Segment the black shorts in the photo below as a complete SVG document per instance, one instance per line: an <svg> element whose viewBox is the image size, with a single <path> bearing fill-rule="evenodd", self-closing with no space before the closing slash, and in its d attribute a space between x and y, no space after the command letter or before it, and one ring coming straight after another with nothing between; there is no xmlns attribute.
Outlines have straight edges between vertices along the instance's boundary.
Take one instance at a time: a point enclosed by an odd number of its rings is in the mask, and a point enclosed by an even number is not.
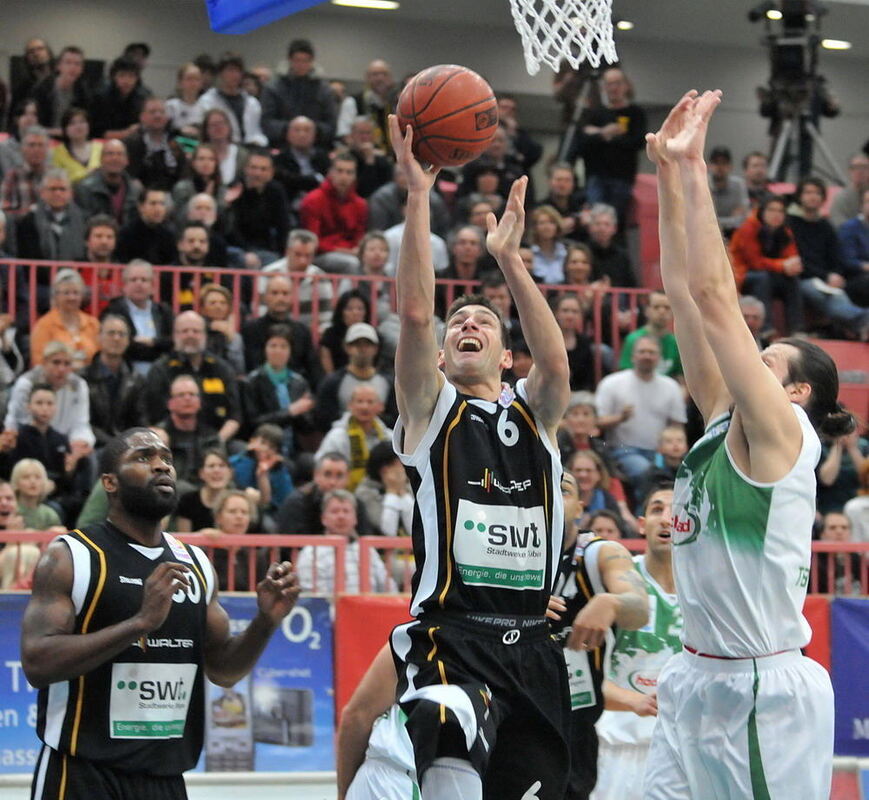
<svg viewBox="0 0 869 800"><path fill-rule="evenodd" d="M390 639L398 677L397 700L407 717L406 727L414 748L418 781L435 758L448 755L468 758L483 779L484 797L502 800L519 800L532 787L538 800L562 800L567 783L570 759L569 740L570 714L569 690L562 649L553 638L545 618L471 614L428 615L394 629Z"/></svg>
<svg viewBox="0 0 869 800"><path fill-rule="evenodd" d="M183 776L157 776L140 773L126 773L95 762L63 754L43 745L37 763L31 790L31 800L188 800Z"/></svg>
<svg viewBox="0 0 869 800"><path fill-rule="evenodd" d="M587 800L595 787L597 779L598 740L594 720L599 714L591 715L574 710L571 714L571 766L567 792L564 800Z"/></svg>

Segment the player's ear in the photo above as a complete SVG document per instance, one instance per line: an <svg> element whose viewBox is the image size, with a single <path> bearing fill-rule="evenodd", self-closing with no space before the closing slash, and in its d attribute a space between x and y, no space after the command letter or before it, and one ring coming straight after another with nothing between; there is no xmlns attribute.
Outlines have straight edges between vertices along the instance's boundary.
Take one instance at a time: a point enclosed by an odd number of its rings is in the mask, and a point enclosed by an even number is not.
<svg viewBox="0 0 869 800"><path fill-rule="evenodd" d="M513 365L513 355L511 349L504 349L502 352L501 362L500 363L501 369L510 369Z"/></svg>
<svg viewBox="0 0 869 800"><path fill-rule="evenodd" d="M107 494L113 494L117 492L118 486L117 476L113 473L103 473L100 478L103 488Z"/></svg>
<svg viewBox="0 0 869 800"><path fill-rule="evenodd" d="M437 362L438 369L442 369L445 365L445 354L443 348L438 351Z"/></svg>
<svg viewBox="0 0 869 800"><path fill-rule="evenodd" d="M644 539L646 535L645 528L646 519L644 515L637 517L638 528L638 532Z"/></svg>

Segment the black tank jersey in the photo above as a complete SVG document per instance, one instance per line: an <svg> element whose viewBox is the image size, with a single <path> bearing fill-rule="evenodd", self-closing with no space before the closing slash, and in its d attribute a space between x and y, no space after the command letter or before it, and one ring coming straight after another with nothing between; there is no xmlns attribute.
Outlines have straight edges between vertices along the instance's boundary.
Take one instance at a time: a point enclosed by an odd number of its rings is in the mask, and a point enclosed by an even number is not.
<svg viewBox="0 0 869 800"><path fill-rule="evenodd" d="M593 724L600 716L603 710L603 698L602 689L604 664L607 642L598 648L588 651L567 651L566 646L575 618L595 594L607 592L599 573L598 562L600 547L607 541L590 533L580 533L576 548L563 554L554 593L562 597L567 607L560 620L550 622L556 637L565 649L571 692L572 715L579 715L583 723ZM575 674L581 670L587 670L587 675Z"/></svg>
<svg viewBox="0 0 869 800"><path fill-rule="evenodd" d="M560 486L561 467L558 452L529 409L524 380L517 382L515 393L507 387L496 403L461 394L447 381L442 388L429 427L413 454L402 454L403 430L400 423L396 426L394 445L409 475L415 499L412 537L416 568L412 586L411 613L416 616L431 610L494 612L516 615L544 615L558 567L563 535L563 507Z"/></svg>
<svg viewBox="0 0 869 800"><path fill-rule="evenodd" d="M158 775L176 775L196 765L203 743L204 719L203 652L207 606L214 589L212 572L205 555L197 548L187 546L165 533L163 548L143 548L107 521L60 536L70 549L74 570L72 597L76 612L75 633L94 632L132 617L140 610L145 580L161 561L177 561L189 566L191 586L177 590L169 615L163 625L89 673L66 682L58 682L38 691L37 734L50 748L124 771Z"/></svg>

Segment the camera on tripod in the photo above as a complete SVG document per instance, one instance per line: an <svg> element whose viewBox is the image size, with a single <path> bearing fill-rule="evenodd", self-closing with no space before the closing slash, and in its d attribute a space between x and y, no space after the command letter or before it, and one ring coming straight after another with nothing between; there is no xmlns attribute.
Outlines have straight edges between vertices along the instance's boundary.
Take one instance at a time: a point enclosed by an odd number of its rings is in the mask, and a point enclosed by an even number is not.
<svg viewBox="0 0 869 800"><path fill-rule="evenodd" d="M839 105L827 88L826 79L818 73L818 50L820 43L820 19L828 10L816 0L765 0L748 12L750 22L765 21L766 35L763 40L769 51L770 61L770 74L767 85L757 88L761 116L770 119L769 133L774 142L770 167L771 174L778 180L786 180L790 172L797 179L812 173L814 144L830 164L833 180L839 180L841 173L819 135L818 126L821 116L833 117L839 114Z"/></svg>

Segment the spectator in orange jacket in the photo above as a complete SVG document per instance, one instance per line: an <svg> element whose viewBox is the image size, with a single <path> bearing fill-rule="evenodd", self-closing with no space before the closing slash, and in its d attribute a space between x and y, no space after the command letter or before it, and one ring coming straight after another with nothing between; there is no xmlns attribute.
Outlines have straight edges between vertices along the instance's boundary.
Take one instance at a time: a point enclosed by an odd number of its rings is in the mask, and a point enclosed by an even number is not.
<svg viewBox="0 0 869 800"><path fill-rule="evenodd" d="M799 279L803 267L792 232L785 224L786 214L785 200L779 196L769 195L760 205L756 214L749 217L734 233L730 243L730 253L737 285L743 293L753 295L764 303L767 320L774 320L771 306L774 298L780 298L784 303L787 332L779 331L783 335L801 331L803 327L803 307Z"/></svg>

